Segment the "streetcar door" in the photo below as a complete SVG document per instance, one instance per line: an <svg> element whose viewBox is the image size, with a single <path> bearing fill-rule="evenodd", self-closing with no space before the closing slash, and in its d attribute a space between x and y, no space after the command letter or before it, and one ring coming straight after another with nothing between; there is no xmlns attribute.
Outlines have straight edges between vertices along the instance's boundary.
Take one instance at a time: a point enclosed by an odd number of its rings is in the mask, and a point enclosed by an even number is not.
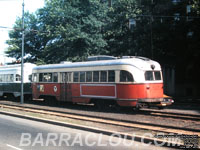
<svg viewBox="0 0 200 150"><path fill-rule="evenodd" d="M73 73L69 72L63 72L65 73L61 73L61 101L68 101L68 102L72 101L71 94L71 83L70 85L71 79L71 74Z"/></svg>

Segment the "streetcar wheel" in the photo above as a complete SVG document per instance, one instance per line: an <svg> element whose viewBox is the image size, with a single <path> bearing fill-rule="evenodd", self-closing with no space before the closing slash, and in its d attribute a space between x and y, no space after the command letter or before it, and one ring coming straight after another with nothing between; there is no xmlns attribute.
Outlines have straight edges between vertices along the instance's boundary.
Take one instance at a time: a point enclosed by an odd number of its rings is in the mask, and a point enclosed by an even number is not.
<svg viewBox="0 0 200 150"><path fill-rule="evenodd" d="M159 107L157 108L161 110L165 108L163 106L159 106Z"/></svg>
<svg viewBox="0 0 200 150"><path fill-rule="evenodd" d="M94 102L94 104L98 111L99 109L100 111L103 110L107 110L109 108L109 104L102 100L98 101L98 100Z"/></svg>
<svg viewBox="0 0 200 150"><path fill-rule="evenodd" d="M48 96L46 97L45 97L44 101L46 105L48 105L53 106L57 104L57 101L55 97Z"/></svg>
<svg viewBox="0 0 200 150"><path fill-rule="evenodd" d="M13 101L15 100L15 98L13 94L9 94L7 97L8 100Z"/></svg>

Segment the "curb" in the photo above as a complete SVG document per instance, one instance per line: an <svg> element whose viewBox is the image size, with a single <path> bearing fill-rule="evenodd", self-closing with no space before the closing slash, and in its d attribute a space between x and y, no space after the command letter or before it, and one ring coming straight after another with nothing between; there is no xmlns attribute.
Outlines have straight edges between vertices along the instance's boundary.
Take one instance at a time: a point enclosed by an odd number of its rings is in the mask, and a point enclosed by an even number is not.
<svg viewBox="0 0 200 150"><path fill-rule="evenodd" d="M0 110L0 114L7 115L19 118L26 119L30 120L35 121L46 123L59 126L71 128L75 129L82 130L90 132L99 133L110 136L113 135L111 136L115 135L117 138L120 135L121 138L125 138L131 140L135 139L134 140L134 141L141 142L148 144L152 144L154 145L168 147L172 148L181 149L181 147L184 147L184 145L179 143L176 143L164 140L148 137L141 136L137 135L133 135L126 133L114 131L97 128L85 126L84 125L80 125L58 121L47 119L36 117L29 116L27 115L23 115L15 113L8 112Z"/></svg>

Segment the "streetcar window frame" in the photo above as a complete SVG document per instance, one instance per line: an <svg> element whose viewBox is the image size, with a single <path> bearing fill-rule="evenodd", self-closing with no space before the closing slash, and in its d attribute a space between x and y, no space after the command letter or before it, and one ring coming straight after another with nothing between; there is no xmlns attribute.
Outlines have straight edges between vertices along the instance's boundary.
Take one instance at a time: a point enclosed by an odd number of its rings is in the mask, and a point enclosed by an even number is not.
<svg viewBox="0 0 200 150"><path fill-rule="evenodd" d="M62 78L61 82L63 83L67 83L73 81L71 80L72 72L62 72L61 74Z"/></svg>
<svg viewBox="0 0 200 150"><path fill-rule="evenodd" d="M52 73L52 78L54 79L52 79L54 83L57 83L58 81L58 74L59 73L56 72Z"/></svg>
<svg viewBox="0 0 200 150"><path fill-rule="evenodd" d="M108 82L115 82L116 77L115 72L115 70L104 70L100 71L87 71L73 72L73 81L74 83L81 82L81 83L83 82L87 83L88 81L89 83L94 82L94 83L96 82L100 83L101 81L101 83Z"/></svg>
<svg viewBox="0 0 200 150"><path fill-rule="evenodd" d="M161 71L145 71L144 77L145 75L145 81L161 81L162 79Z"/></svg>
<svg viewBox="0 0 200 150"><path fill-rule="evenodd" d="M28 75L28 79L31 83L32 81L32 75Z"/></svg>
<svg viewBox="0 0 200 150"><path fill-rule="evenodd" d="M153 71L145 71L145 80L148 81L154 81L154 75Z"/></svg>
<svg viewBox="0 0 200 150"><path fill-rule="evenodd" d="M100 71L100 82L107 82L108 75L107 71Z"/></svg>
<svg viewBox="0 0 200 150"><path fill-rule="evenodd" d="M52 73L44 73L43 76L43 82L52 82Z"/></svg>
<svg viewBox="0 0 200 150"><path fill-rule="evenodd" d="M61 74L61 83L67 83L66 72L61 72L60 76Z"/></svg>
<svg viewBox="0 0 200 150"><path fill-rule="evenodd" d="M72 73L70 72L67 73L68 78L68 82L69 82L73 81L71 79Z"/></svg>
<svg viewBox="0 0 200 150"><path fill-rule="evenodd" d="M92 82L92 71L87 71L86 74L86 82Z"/></svg>
<svg viewBox="0 0 200 150"><path fill-rule="evenodd" d="M39 82L43 82L43 73L39 73Z"/></svg>
<svg viewBox="0 0 200 150"><path fill-rule="evenodd" d="M93 71L93 82L99 82L100 80L100 72L98 71Z"/></svg>
<svg viewBox="0 0 200 150"><path fill-rule="evenodd" d="M79 82L79 72L74 72L73 75L73 82Z"/></svg>
<svg viewBox="0 0 200 150"><path fill-rule="evenodd" d="M37 82L37 74L35 72L32 77L32 82Z"/></svg>
<svg viewBox="0 0 200 150"><path fill-rule="evenodd" d="M39 82L50 83L57 83L58 81L58 75L59 77L58 72L50 72L48 73L39 73ZM33 78L33 82L37 82L37 74L32 75L35 76Z"/></svg>
<svg viewBox="0 0 200 150"><path fill-rule="evenodd" d="M21 75L17 74L16 73L15 80L16 81L21 81Z"/></svg>
<svg viewBox="0 0 200 150"><path fill-rule="evenodd" d="M115 71L113 70L108 70L108 82L115 82Z"/></svg>
<svg viewBox="0 0 200 150"><path fill-rule="evenodd" d="M154 71L155 80L162 80L161 73L160 71Z"/></svg>
<svg viewBox="0 0 200 150"><path fill-rule="evenodd" d="M14 74L10 74L10 82L14 82Z"/></svg>
<svg viewBox="0 0 200 150"><path fill-rule="evenodd" d="M80 74L80 82L85 82L86 80L86 74L87 73L83 72L78 73Z"/></svg>
<svg viewBox="0 0 200 150"><path fill-rule="evenodd" d="M120 82L134 82L134 79L132 73L126 70L120 70Z"/></svg>
<svg viewBox="0 0 200 150"><path fill-rule="evenodd" d="M0 82L3 82L3 75L1 73L0 78Z"/></svg>
<svg viewBox="0 0 200 150"><path fill-rule="evenodd" d="M0 80L1 84L3 82L14 82L14 74L0 74Z"/></svg>

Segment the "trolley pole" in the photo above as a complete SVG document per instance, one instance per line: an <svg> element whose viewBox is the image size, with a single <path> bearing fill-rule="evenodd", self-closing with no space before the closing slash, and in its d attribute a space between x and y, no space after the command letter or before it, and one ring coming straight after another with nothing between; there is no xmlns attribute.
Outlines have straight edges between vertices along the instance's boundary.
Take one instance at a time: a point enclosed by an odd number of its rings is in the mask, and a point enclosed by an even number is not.
<svg viewBox="0 0 200 150"><path fill-rule="evenodd" d="M21 62L21 104L25 103L24 102L24 0L23 0L22 7L22 47Z"/></svg>

